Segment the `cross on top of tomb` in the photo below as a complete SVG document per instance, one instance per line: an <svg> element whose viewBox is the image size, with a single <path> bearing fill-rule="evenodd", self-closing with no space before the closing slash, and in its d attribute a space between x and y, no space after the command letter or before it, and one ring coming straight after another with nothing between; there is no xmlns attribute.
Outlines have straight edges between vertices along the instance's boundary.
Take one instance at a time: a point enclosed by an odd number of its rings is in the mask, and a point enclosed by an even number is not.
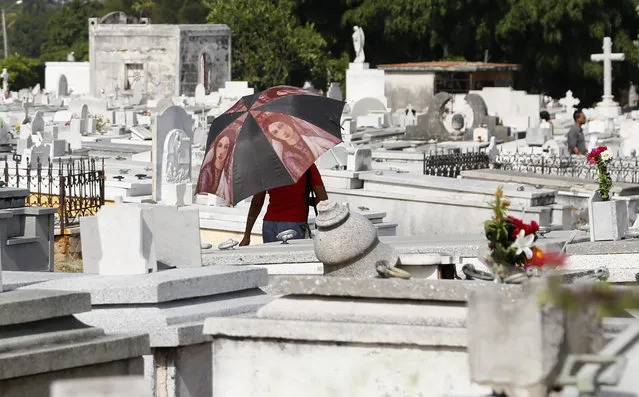
<svg viewBox="0 0 639 397"><path fill-rule="evenodd" d="M560 99L559 102L561 105L565 107L567 111L570 111L574 109L580 102L581 101L577 98L573 97L573 94L571 90L568 90L565 97Z"/></svg>
<svg viewBox="0 0 639 397"><path fill-rule="evenodd" d="M604 37L603 42L603 54L591 54L591 61L598 62L603 62L604 68L604 91L602 99L602 103L611 102L613 98L612 93L612 61L621 61L625 60L625 55L622 53L612 53L612 42L610 37Z"/></svg>

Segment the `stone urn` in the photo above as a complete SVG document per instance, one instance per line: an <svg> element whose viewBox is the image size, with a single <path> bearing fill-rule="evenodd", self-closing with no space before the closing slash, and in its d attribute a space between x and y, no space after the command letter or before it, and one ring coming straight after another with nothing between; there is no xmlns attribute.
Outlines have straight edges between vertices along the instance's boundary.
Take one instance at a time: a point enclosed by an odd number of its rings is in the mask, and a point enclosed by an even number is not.
<svg viewBox="0 0 639 397"><path fill-rule="evenodd" d="M331 201L322 201L317 205L318 215L315 222L317 230L314 239L314 248L317 258L324 264L324 275L347 277L373 277L377 275L375 264L383 259L394 266L398 260L398 254L393 248L379 241L376 228L367 218L360 214L351 212L347 206Z"/></svg>

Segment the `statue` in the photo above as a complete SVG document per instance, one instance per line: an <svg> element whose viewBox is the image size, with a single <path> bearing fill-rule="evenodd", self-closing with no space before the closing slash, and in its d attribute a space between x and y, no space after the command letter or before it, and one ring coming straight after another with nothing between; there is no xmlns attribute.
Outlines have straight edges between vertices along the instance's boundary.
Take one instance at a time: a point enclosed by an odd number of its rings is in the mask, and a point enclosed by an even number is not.
<svg viewBox="0 0 639 397"><path fill-rule="evenodd" d="M365 59L364 48L365 40L365 36L363 30L359 26L354 26L353 30L354 32L352 36L355 53L354 63L363 63Z"/></svg>
<svg viewBox="0 0 639 397"><path fill-rule="evenodd" d="M183 131L178 129L174 129L167 134L164 147L165 169L164 178L167 183L175 183L173 184L188 183L190 180L190 159L191 141L187 134Z"/></svg>
<svg viewBox="0 0 639 397"><path fill-rule="evenodd" d="M75 62L74 52L73 51L69 53L67 55L67 62Z"/></svg>

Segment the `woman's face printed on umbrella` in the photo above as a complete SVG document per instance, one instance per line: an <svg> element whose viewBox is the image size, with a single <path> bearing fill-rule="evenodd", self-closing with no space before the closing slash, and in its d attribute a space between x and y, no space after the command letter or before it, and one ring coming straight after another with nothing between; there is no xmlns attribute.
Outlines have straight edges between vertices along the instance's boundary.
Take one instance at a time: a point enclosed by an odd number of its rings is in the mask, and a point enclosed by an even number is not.
<svg viewBox="0 0 639 397"><path fill-rule="evenodd" d="M224 165L228 156L229 149L230 145L230 140L227 136L223 136L217 143L215 147L215 167L220 170Z"/></svg>
<svg viewBox="0 0 639 397"><path fill-rule="evenodd" d="M268 125L267 129L270 135L274 138L278 140L286 143L290 145L295 145L299 140L299 136L291 126L287 124L282 121L275 121Z"/></svg>

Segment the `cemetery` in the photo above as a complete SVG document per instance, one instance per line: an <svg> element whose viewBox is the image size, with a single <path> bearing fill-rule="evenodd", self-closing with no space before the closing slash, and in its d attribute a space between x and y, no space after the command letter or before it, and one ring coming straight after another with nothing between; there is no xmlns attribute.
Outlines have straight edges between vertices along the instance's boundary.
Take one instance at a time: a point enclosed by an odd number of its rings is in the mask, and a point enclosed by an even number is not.
<svg viewBox="0 0 639 397"><path fill-rule="evenodd" d="M611 32L597 39L599 51L580 61L601 67L599 99L591 105L577 86L553 97L515 84L530 71L523 65L485 53L483 62L438 58L380 63L376 42L366 41L367 24L347 26L349 58L322 88L281 80L274 86L236 72L236 57L246 63L241 30L211 16L206 23L155 23L148 12L102 12L86 18L87 54L76 61L76 52L44 62L43 87L13 86L16 70L2 69L4 97L0 104L0 397L208 397L231 396L626 397L639 396L639 209L639 109L618 94L615 65L630 63L626 48ZM306 220L298 231L296 222L268 217L281 203L276 191L300 187L304 179ZM587 153L576 154L567 137L576 125L583 133ZM266 243L272 223L287 224ZM582 127L573 116L579 109L586 119Z"/></svg>

